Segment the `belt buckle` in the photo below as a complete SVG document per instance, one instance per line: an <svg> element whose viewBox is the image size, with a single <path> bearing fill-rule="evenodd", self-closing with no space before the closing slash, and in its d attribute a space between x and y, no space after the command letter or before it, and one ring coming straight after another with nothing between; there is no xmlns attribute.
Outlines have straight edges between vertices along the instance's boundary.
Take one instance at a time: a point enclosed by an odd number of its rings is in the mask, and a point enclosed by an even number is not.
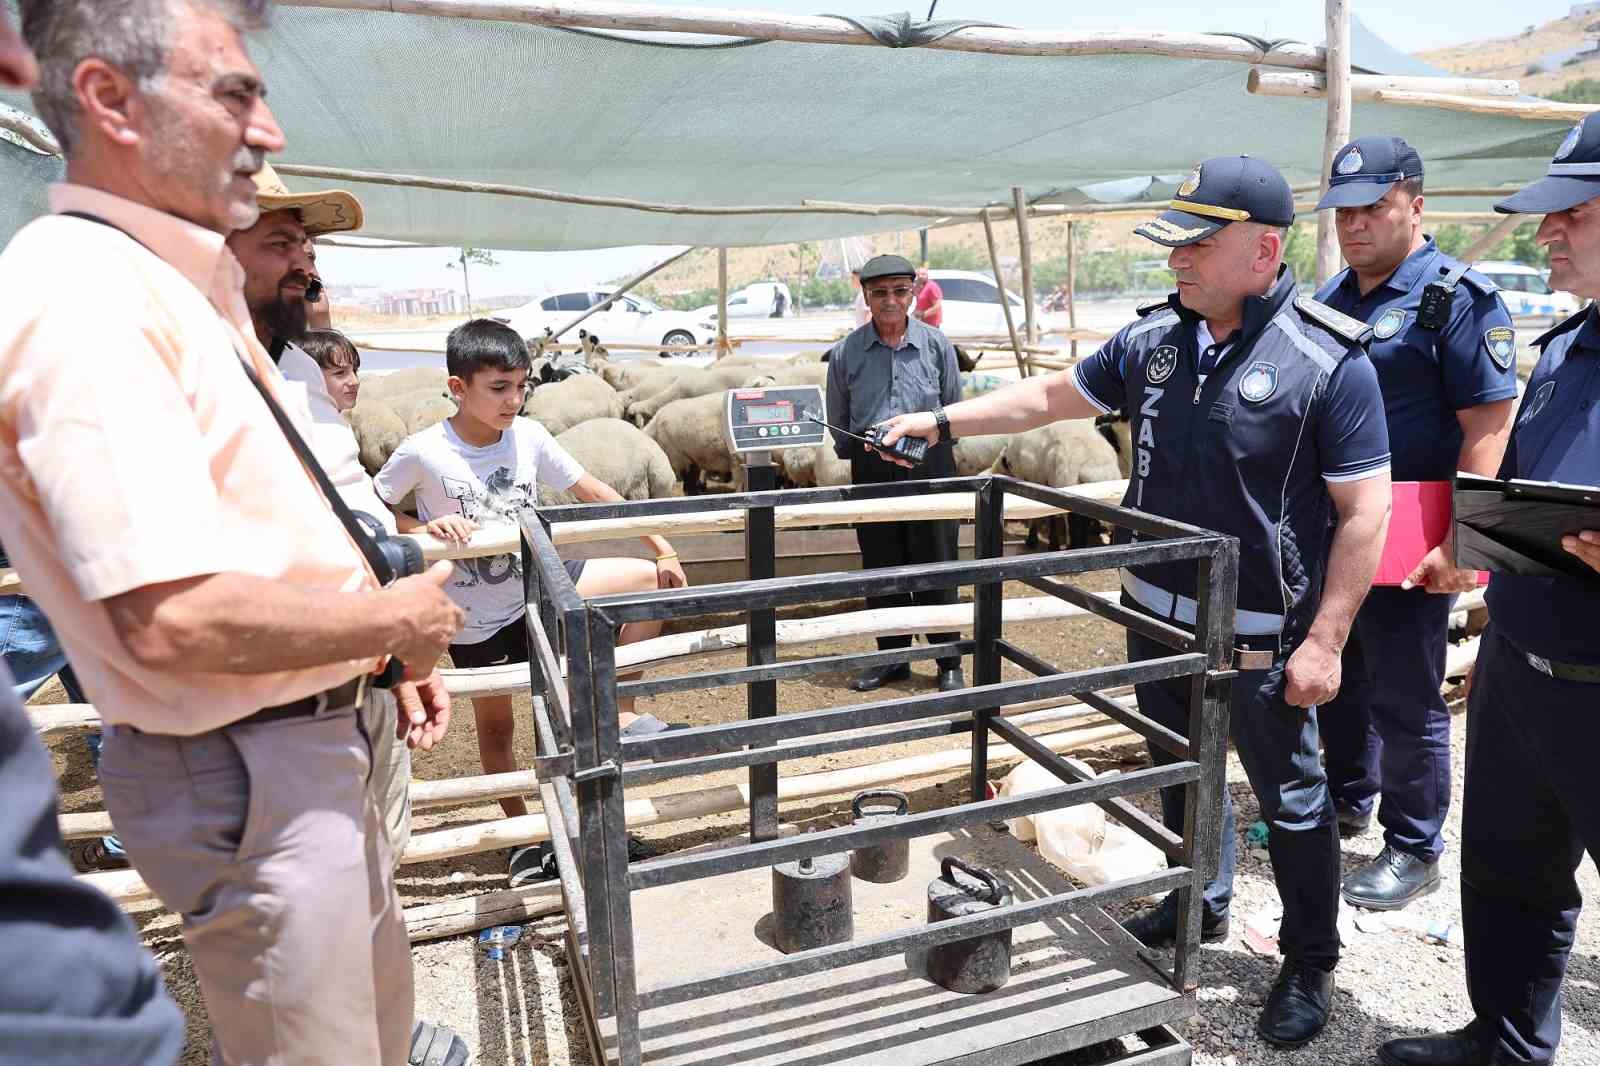
<svg viewBox="0 0 1600 1066"><path fill-rule="evenodd" d="M1275 656L1273 651L1269 649L1261 649L1255 650L1239 646L1235 651L1235 665L1238 670L1248 672L1269 670L1272 666Z"/></svg>
<svg viewBox="0 0 1600 1066"><path fill-rule="evenodd" d="M1524 654L1527 661L1530 666L1545 675L1552 678L1555 676L1551 662L1547 659L1529 652L1525 652Z"/></svg>

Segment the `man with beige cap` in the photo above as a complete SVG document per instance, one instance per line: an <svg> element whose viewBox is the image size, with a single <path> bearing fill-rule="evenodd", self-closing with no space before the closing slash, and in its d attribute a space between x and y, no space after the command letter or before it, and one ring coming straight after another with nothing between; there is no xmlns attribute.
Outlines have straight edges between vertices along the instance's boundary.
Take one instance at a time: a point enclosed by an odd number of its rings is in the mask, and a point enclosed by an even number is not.
<svg viewBox="0 0 1600 1066"><path fill-rule="evenodd" d="M373 749L357 724L366 691L392 658L425 679L462 621L443 591L449 564L384 584L283 430L311 431L303 393L291 389L259 342L241 293L243 274L224 237L257 222L255 171L284 144L244 38L266 19L265 0L121 0L112 19L103 0L22 0L22 27L41 68L33 102L64 150L67 181L50 188L51 213L23 228L0 255L6 314L0 322L0 535L30 592L51 619L106 728L100 775L106 805L133 865L160 902L177 915L208 1010L216 1062L307 1066L405 1063L411 1047L411 956L377 805L367 785ZM445 725L437 701L426 701L409 721L408 740L429 747Z"/></svg>

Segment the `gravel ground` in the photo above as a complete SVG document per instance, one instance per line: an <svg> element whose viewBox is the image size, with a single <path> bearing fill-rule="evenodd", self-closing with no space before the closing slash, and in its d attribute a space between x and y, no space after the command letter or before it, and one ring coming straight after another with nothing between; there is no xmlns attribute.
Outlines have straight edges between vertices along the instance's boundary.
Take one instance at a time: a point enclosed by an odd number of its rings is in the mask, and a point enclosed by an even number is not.
<svg viewBox="0 0 1600 1066"><path fill-rule="evenodd" d="M1457 1026L1470 1017L1460 947L1429 943L1403 929L1364 934L1352 926L1353 913L1344 914L1346 946L1339 972L1335 1012L1326 1034L1298 1052L1279 1052L1266 1047L1254 1035L1255 1021L1278 963L1253 952L1244 943L1244 919L1274 907L1276 895L1267 861L1245 849L1241 856L1232 933L1225 943L1204 948L1200 1016L1180 1028L1194 1046L1199 1066L1239 1066L1244 1063L1368 1064L1375 1061L1376 1045L1394 1036ZM467 937L417 947L419 1013L452 1025L470 1038L481 1062L525 1065L590 1063L578 1026L558 920L534 926L509 963L504 986L497 966L480 957ZM1583 915L1568 977L1562 1064L1600 1064L1600 964L1591 953L1600 919L1592 907ZM1458 855L1447 850L1441 890L1412 908L1429 919L1459 922ZM1256 819L1256 805L1237 761L1230 758L1229 779L1239 811L1241 831ZM1376 823L1365 835L1346 842L1345 867L1352 870L1383 847ZM1452 756L1455 786L1459 797L1465 746L1464 718L1458 704ZM1585 897L1593 898L1600 887L1593 864L1585 863L1579 877ZM1459 805L1454 807L1446 834L1452 846L1459 836ZM512 972L519 961L522 972L520 990ZM559 994L550 984L560 978Z"/></svg>

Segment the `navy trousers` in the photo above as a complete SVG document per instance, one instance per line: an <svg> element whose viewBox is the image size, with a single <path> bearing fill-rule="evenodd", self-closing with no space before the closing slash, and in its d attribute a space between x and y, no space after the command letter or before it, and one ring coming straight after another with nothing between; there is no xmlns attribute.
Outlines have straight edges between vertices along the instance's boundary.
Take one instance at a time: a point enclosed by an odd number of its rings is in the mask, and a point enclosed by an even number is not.
<svg viewBox="0 0 1600 1066"><path fill-rule="evenodd" d="M1284 913L1278 939L1282 955L1330 970L1336 965L1340 946L1337 923L1340 882L1339 842L1334 811L1319 757L1316 711L1288 706L1282 698L1287 653L1280 653L1269 670L1241 672L1231 686L1230 735L1269 828L1269 850ZM1207 885L1202 905L1203 923L1208 925L1228 914L1237 862L1235 819L1230 793L1224 788L1222 796L1222 848L1218 876ZM1184 736L1188 736L1187 678L1135 686L1140 712ZM1163 824L1181 833L1184 821L1184 787L1162 789ZM1138 661L1173 654L1167 647L1129 631L1127 638L1129 660ZM1278 647L1278 638L1240 638L1238 644L1257 650ZM1151 759L1157 766L1177 761L1168 753L1150 744ZM1165 906L1176 906L1171 896Z"/></svg>
<svg viewBox="0 0 1600 1066"><path fill-rule="evenodd" d="M953 561L958 558L958 521L937 521L858 523L855 528L864 570L922 563ZM894 482L955 476L952 445L944 443L929 448L924 464L912 470L860 450L850 458L853 484ZM869 609L909 606L914 604L939 605L958 603L959 590L953 588L865 597ZM910 634L877 637L879 650L909 647L913 640ZM960 633L928 633L926 639L931 644L958 641ZM962 663L960 657L938 659L940 669L958 669Z"/></svg>
<svg viewBox="0 0 1600 1066"><path fill-rule="evenodd" d="M1553 1059L1561 1032L1561 987L1582 901L1574 874L1585 850L1600 856L1600 777L1595 774L1595 752L1600 750L1600 684L1556 680L1536 670L1490 624L1481 641L1468 708L1461 886L1468 988L1478 1027L1514 1062L1546 1063Z"/></svg>
<svg viewBox="0 0 1600 1066"><path fill-rule="evenodd" d="M1366 816L1382 794L1377 813L1388 845L1432 863L1443 851L1442 830L1450 800L1450 714L1440 692L1446 659L1448 618L1454 597L1395 587L1372 588L1357 617L1343 656L1343 682L1339 695L1318 710L1329 784L1337 811Z"/></svg>

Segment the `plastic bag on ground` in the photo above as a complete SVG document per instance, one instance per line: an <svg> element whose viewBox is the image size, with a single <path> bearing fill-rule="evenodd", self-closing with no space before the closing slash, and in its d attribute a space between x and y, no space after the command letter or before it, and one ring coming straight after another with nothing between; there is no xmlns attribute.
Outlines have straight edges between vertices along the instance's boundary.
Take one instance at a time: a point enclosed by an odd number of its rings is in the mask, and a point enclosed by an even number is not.
<svg viewBox="0 0 1600 1066"><path fill-rule="evenodd" d="M1082 804L1071 807L1008 820L1008 828L1019 841L1037 840L1039 851L1046 859L1086 885L1099 885L1153 873L1165 867L1164 853L1106 815L1097 805ZM1060 779L1032 761L1025 761L1008 774L998 791L1001 796L1018 796L1060 786ZM1090 778L1099 776L1083 762L1068 757L1066 761Z"/></svg>

